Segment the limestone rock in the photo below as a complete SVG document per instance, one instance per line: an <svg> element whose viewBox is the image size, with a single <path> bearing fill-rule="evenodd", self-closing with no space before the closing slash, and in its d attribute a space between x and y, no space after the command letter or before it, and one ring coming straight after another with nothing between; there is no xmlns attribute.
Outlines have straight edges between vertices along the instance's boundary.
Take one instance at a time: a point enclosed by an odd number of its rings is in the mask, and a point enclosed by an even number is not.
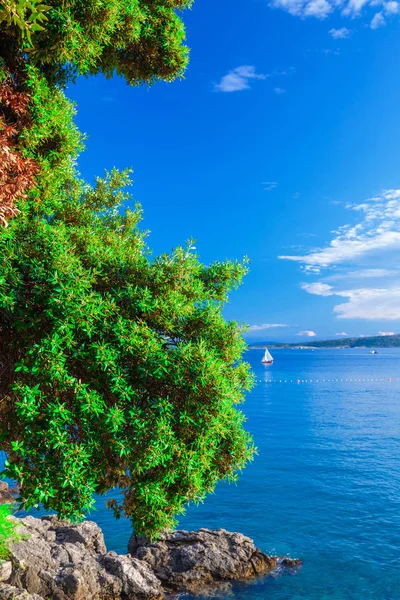
<svg viewBox="0 0 400 600"><path fill-rule="evenodd" d="M13 486L14 487L9 487L9 491L13 496L18 497L20 493L20 486L18 483Z"/></svg>
<svg viewBox="0 0 400 600"><path fill-rule="evenodd" d="M8 483L3 481L0 481L0 505L11 503L15 502L15 497L18 496L19 492L16 487L10 488L9 487Z"/></svg>
<svg viewBox="0 0 400 600"><path fill-rule="evenodd" d="M8 580L10 577L12 573L12 565L11 561L5 561L0 564L0 582L4 582Z"/></svg>
<svg viewBox="0 0 400 600"><path fill-rule="evenodd" d="M10 561L0 566L0 600L160 600L170 593L195 592L197 597L217 597L214 591L209 593L210 588L229 589L230 581L250 579L263 574L278 574L298 569L300 561L287 558L268 556L256 548L252 540L238 533L230 533L222 529L214 531L205 529L193 532L179 531L162 535L156 544L145 538L132 536L129 543L129 555L119 555L114 552L107 553L102 532L94 522L85 522L75 525L60 521L54 515L37 519L29 516L22 519L16 519L21 539L9 545Z"/></svg>
<svg viewBox="0 0 400 600"><path fill-rule="evenodd" d="M283 567L296 570L297 569L302 565L302 561L298 559L292 559L288 557L284 557L279 560L279 565Z"/></svg>
<svg viewBox="0 0 400 600"><path fill-rule="evenodd" d="M52 600L94 600L119 599L123 593L124 599L157 599L162 597L161 585L148 566L143 562L137 570L137 561L128 556L108 561L103 535L99 527L94 522L85 522L78 525L72 525L59 521L54 517L45 517L38 519L29 516L19 520L19 531L25 539L11 545L10 550L13 569L9 582L13 586ZM140 588L141 581L145 587ZM114 562L115 567L109 566Z"/></svg>
<svg viewBox="0 0 400 600"><path fill-rule="evenodd" d="M162 535L160 540L156 543L152 543L146 538L133 535L129 541L128 550L131 555L147 563L161 581L166 590L179 591L195 591L206 586L218 584L225 581L242 580L271 572L279 566L279 558L267 555L257 549L251 539L241 534L228 532L223 529L215 530L201 529L193 532L179 531Z"/></svg>
<svg viewBox="0 0 400 600"><path fill-rule="evenodd" d="M32 595L25 591L9 585L0 584L0 600L44 600L42 597L35 594Z"/></svg>
<svg viewBox="0 0 400 600"><path fill-rule="evenodd" d="M126 595L134 593L138 597L154 597L156 590L161 599L163 595L160 582L146 563L130 556L124 556L118 555L114 552L110 552L103 557L102 562L107 572L117 577L121 582L122 594Z"/></svg>

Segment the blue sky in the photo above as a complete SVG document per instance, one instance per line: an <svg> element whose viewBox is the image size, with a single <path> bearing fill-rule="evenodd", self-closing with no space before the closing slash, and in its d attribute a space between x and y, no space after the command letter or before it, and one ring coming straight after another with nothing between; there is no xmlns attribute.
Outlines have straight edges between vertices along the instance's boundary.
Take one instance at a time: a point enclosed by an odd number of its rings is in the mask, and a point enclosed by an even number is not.
<svg viewBox="0 0 400 600"><path fill-rule="evenodd" d="M78 104L77 124L88 134L87 147L78 164L83 175L90 180L107 168L132 166L134 170L134 199L141 202L145 211L144 227L151 230L149 244L157 255L194 237L199 257L206 263L216 259L250 257L251 271L240 290L234 292L225 313L228 318L250 324L249 340L299 340L334 337L338 334L359 335L400 332L400 79L400 3L356 0L344 2L327 0L199 0L184 15L192 58L185 79L171 84L160 83L150 88L130 88L120 79L89 78L80 80L67 92Z"/></svg>

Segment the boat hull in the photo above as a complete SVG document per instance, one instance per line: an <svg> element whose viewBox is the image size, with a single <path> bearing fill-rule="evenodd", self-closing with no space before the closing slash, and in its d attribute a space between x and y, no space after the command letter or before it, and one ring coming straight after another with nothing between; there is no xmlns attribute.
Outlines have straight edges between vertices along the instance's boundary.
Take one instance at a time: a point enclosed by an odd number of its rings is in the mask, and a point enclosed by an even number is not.
<svg viewBox="0 0 400 600"><path fill-rule="evenodd" d="M262 361L262 364L268 365L272 365L273 363L273 361Z"/></svg>

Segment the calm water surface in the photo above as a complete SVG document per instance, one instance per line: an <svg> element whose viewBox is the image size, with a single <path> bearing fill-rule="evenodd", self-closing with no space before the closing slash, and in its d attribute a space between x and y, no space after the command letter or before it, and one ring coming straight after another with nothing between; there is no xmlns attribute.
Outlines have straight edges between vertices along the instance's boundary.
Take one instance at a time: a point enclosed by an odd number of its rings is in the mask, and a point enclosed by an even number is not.
<svg viewBox="0 0 400 600"><path fill-rule="evenodd" d="M247 357L255 372L258 382L243 408L248 418L247 427L254 437L259 453L254 462L245 470L236 486L221 484L214 495L208 497L204 505L190 508L180 523L181 528L221 527L249 535L266 553L285 554L303 559L304 565L296 576L262 579L251 585L235 585L229 600L396 600L400 598L400 370L400 350L382 350L376 357L364 349L351 350L274 350L275 364L266 368L260 363L262 351L248 351ZM108 549L125 553L130 532L129 523L124 520L116 522L104 506L103 498L97 502L98 512L91 515L103 528Z"/></svg>

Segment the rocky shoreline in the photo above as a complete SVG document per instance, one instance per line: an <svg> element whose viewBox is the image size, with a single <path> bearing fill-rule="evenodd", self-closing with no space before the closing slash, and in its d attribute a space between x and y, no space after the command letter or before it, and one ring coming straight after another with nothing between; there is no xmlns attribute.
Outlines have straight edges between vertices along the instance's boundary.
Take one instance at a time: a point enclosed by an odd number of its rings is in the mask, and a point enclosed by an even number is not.
<svg viewBox="0 0 400 600"><path fill-rule="evenodd" d="M215 530L201 529L193 532L181 531L165 534L154 544L144 537L132 536L128 543L128 555L119 555L114 552L107 552L102 531L94 522L86 521L80 524L71 524L57 520L54 516L43 517L39 519L30 516L18 520L18 530L23 538L10 546L10 559L0 566L0 600L160 600L178 593L188 592L207 597L207 591L216 587L229 587L232 581L250 579L259 576L288 571L293 572L300 567L301 561L283 557L269 556L257 549L251 539L239 533L231 533L221 529Z"/></svg>

